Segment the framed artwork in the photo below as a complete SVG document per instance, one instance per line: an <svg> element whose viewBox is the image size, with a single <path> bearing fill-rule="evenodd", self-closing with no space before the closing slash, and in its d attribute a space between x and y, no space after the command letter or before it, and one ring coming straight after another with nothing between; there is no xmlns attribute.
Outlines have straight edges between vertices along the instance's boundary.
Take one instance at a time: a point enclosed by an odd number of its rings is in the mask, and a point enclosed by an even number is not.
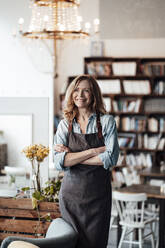
<svg viewBox="0 0 165 248"><path fill-rule="evenodd" d="M27 164L26 158L21 154L21 152L25 146L31 145L32 143L32 136L33 134L32 129L32 125L33 115L31 114L0 114L0 128L4 133L4 137L6 142L8 146L8 166L19 167L21 167Z"/></svg>
<svg viewBox="0 0 165 248"><path fill-rule="evenodd" d="M104 42L102 41L92 41L91 44L91 56L95 56L96 57L100 56L104 56Z"/></svg>
<svg viewBox="0 0 165 248"><path fill-rule="evenodd" d="M94 76L99 76L108 77L112 75L112 66L110 62L102 61L92 61L94 62L86 63L86 68L87 74Z"/></svg>

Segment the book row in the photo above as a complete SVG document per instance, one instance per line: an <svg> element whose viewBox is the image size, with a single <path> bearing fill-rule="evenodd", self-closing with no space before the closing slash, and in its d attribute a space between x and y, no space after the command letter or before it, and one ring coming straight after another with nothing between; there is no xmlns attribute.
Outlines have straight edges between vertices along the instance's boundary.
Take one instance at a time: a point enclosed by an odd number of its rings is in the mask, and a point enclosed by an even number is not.
<svg viewBox="0 0 165 248"><path fill-rule="evenodd" d="M156 118L152 117L148 118L145 116L137 116L133 117L121 117L116 118L119 126L120 124L120 129L124 131L139 131L143 132L147 131L152 132L165 132L165 119L162 117Z"/></svg>
<svg viewBox="0 0 165 248"><path fill-rule="evenodd" d="M123 80L122 84L123 84L124 93L129 95L133 94L140 95L147 95L151 93L151 89L150 82L149 80ZM120 80L118 79L106 79L102 80L97 80L98 83L101 90L102 94L120 94L122 93L122 89Z"/></svg>
<svg viewBox="0 0 165 248"><path fill-rule="evenodd" d="M113 76L125 76L129 75L133 76L137 75L137 63L132 61L133 62L122 62L102 61L92 61L90 62L86 62L85 65L86 69L86 73L91 75L94 76L102 76L106 77ZM145 63L140 65L140 70L138 70L141 75L154 76L164 76L165 74L165 63Z"/></svg>
<svg viewBox="0 0 165 248"><path fill-rule="evenodd" d="M136 148L141 149L158 150L164 150L165 146L165 137L161 137L163 136L161 134L155 135L142 134L138 134L137 136L134 134L128 134L130 133L124 134L119 133L119 139L118 137L119 145L122 148Z"/></svg>
<svg viewBox="0 0 165 248"><path fill-rule="evenodd" d="M113 111L116 112L133 112L138 113L140 110L140 108L142 101L141 99L134 100L126 99L122 100L122 99L117 100L119 101L113 100L112 103Z"/></svg>
<svg viewBox="0 0 165 248"><path fill-rule="evenodd" d="M151 153L145 153L141 152L136 154L131 153L126 155L121 153L118 160L118 164L116 165L120 166L124 165L125 167L125 165L132 168L132 167L135 168L133 167L139 168L137 167L142 168L148 168L152 167L153 163L153 155L152 157Z"/></svg>
<svg viewBox="0 0 165 248"><path fill-rule="evenodd" d="M165 74L165 63L160 64L158 63L155 64L151 63L152 64L147 64L141 65L141 70L142 74L150 76L164 76Z"/></svg>
<svg viewBox="0 0 165 248"><path fill-rule="evenodd" d="M153 92L154 93L158 95L164 95L165 93L165 82L163 81L157 81L159 82L155 83L154 87Z"/></svg>

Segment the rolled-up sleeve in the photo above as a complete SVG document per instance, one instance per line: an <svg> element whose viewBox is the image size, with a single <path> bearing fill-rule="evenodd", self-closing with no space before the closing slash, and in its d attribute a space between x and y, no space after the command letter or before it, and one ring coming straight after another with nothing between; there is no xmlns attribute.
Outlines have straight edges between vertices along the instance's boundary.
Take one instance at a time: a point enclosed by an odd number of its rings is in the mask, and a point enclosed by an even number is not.
<svg viewBox="0 0 165 248"><path fill-rule="evenodd" d="M68 146L68 140L67 142L68 133L68 129L67 122L65 120L61 120L58 126L54 139L54 145L59 144L63 144L64 146ZM69 168L64 167L64 161L66 153L67 152L60 152L62 153L54 152L54 160L55 168L58 170L66 170Z"/></svg>
<svg viewBox="0 0 165 248"><path fill-rule="evenodd" d="M103 126L102 124L103 129L104 143L105 141L106 151L103 153L99 154L99 157L103 163L104 168L106 169L110 169L117 164L117 162L119 154L119 147L117 133L116 124L114 118L111 116L108 117L110 118L105 118L107 119L103 121Z"/></svg>

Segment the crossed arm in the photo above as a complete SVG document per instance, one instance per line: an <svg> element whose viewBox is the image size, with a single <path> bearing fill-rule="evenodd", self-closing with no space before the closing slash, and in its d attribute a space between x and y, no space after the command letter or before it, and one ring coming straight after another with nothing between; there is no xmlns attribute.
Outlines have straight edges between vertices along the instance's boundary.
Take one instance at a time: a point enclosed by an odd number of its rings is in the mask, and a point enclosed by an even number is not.
<svg viewBox="0 0 165 248"><path fill-rule="evenodd" d="M65 146L62 144L56 144L54 148L56 152L67 152L67 154L65 156L64 162L64 166L67 167L73 166L79 163L83 164L94 165L103 166L103 164L101 160L98 156L99 154L104 152L106 149L106 147L104 146L96 148L92 148L81 152L74 152L76 153L70 152L69 148Z"/></svg>
<svg viewBox="0 0 165 248"><path fill-rule="evenodd" d="M67 143L68 131L68 125L66 121L61 121L58 127L55 137L55 156L56 166L57 170L66 169L71 166L73 166L79 163L83 164L103 166L105 170L111 167L116 165L119 154L119 146L117 136L116 124L114 119L113 117L108 115L103 118L102 122L103 126L103 130L104 140L105 146L96 148L92 148L84 151L78 152L71 152L67 146L68 142Z"/></svg>

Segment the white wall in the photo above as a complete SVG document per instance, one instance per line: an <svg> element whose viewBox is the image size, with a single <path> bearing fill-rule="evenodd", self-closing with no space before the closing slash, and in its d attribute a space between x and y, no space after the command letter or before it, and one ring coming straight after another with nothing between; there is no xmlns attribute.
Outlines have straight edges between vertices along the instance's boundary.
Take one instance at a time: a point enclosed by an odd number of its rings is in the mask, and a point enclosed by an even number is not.
<svg viewBox="0 0 165 248"><path fill-rule="evenodd" d="M100 34L103 39L137 39L146 38L144 39L153 38L161 38L159 37L165 38L165 33L164 29L165 23L165 17L164 13L165 7L165 0L159 0L158 1L152 0L135 0L137 1L131 0L102 0L100 6L99 11L100 9L101 27Z"/></svg>
<svg viewBox="0 0 165 248"><path fill-rule="evenodd" d="M154 39L137 39L111 40L105 40L105 46L106 56L114 56L125 57L123 56L130 57L165 57L165 49L164 42L165 44L165 39L161 38L160 39L156 39L152 38Z"/></svg>
<svg viewBox="0 0 165 248"><path fill-rule="evenodd" d="M43 136L43 130L37 131L39 132L36 137L33 132L33 142L36 143L40 142L42 140L43 145L51 145L53 140L53 85L52 76L38 72L34 67L31 62L27 54L25 49L22 45L21 41L13 38L12 34L14 29L16 30L18 27L18 19L22 16L25 20L25 29L26 31L28 26L30 15L30 10L28 6L29 1L25 0L13 0L15 1L6 0L1 3L0 14L0 97L5 99L9 97L20 98L22 97L31 99L31 97L35 99L43 98L44 100L49 99L49 108L47 108L47 112L45 118L46 119L49 114L49 127L46 135ZM42 167L45 178L48 177L48 161L45 166ZM29 114L33 114L33 109L29 110ZM22 156L21 152L22 148L20 146L20 156ZM17 147L17 140L15 140L15 144ZM0 106L0 109L3 110L3 106ZM38 111L43 111L40 107ZM49 163L52 162L50 157ZM11 109L12 114L14 109ZM37 137L37 136L40 137L40 141ZM8 110L9 115L10 110ZM14 153L13 158L14 160Z"/></svg>
<svg viewBox="0 0 165 248"><path fill-rule="evenodd" d="M18 40L16 40L12 37L13 29L15 29L19 26L17 24L19 17L23 17L25 20L25 29L27 28L30 16L30 10L28 6L29 1L25 0L13 0L15 1L5 0L7 1L2 1L0 11L0 65L1 78L0 82L1 86L1 96L8 94L7 91L13 92L17 92L18 95L27 94L28 90L29 94L36 95L41 94L39 95L45 96L49 95L51 84L51 76L45 75L37 71L33 66L24 48Z"/></svg>

